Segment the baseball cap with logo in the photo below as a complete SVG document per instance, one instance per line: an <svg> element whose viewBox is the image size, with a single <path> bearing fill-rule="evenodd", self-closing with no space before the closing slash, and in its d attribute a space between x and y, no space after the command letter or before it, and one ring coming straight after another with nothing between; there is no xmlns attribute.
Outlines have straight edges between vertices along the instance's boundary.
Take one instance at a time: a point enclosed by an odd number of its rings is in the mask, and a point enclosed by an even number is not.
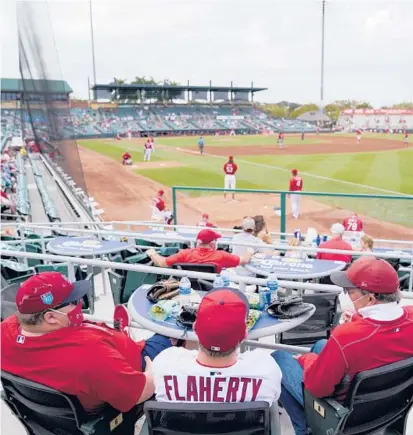
<svg viewBox="0 0 413 435"><path fill-rule="evenodd" d="M220 238L222 238L220 234L210 229L204 229L199 232L197 236L197 240L201 241L203 244L207 244Z"/></svg>
<svg viewBox="0 0 413 435"><path fill-rule="evenodd" d="M378 294L389 294L394 293L398 290L399 286L398 274L395 270L387 261L370 256L366 256L360 258L353 263L347 271L343 272L334 272L330 277L331 281L338 286L345 288L356 288Z"/></svg>
<svg viewBox="0 0 413 435"><path fill-rule="evenodd" d="M239 291L234 289L216 289L208 292L203 298L198 309L196 321L194 327L201 345L211 351L225 352L235 347L245 338L246 330L246 325L249 309L248 301L245 295Z"/></svg>
<svg viewBox="0 0 413 435"><path fill-rule="evenodd" d="M245 217L242 224L242 228L246 231L250 230L254 230L255 228L255 223L254 219L250 217Z"/></svg>
<svg viewBox="0 0 413 435"><path fill-rule="evenodd" d="M56 272L46 272L34 275L21 284L16 295L16 303L19 312L23 314L30 314L37 313L63 305L80 300L84 296L88 293L91 287L90 281L85 280L83 281L70 282L63 274Z"/></svg>

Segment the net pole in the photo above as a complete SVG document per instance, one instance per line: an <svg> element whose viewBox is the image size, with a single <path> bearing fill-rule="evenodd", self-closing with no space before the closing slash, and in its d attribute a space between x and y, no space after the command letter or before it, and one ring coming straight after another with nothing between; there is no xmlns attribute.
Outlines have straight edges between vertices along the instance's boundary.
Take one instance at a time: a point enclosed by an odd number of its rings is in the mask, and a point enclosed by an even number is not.
<svg viewBox="0 0 413 435"><path fill-rule="evenodd" d="M90 19L91 39L92 59L93 77L93 81L94 87L96 84L96 69L95 54L94 37L93 18L92 0L89 0L90 14Z"/></svg>

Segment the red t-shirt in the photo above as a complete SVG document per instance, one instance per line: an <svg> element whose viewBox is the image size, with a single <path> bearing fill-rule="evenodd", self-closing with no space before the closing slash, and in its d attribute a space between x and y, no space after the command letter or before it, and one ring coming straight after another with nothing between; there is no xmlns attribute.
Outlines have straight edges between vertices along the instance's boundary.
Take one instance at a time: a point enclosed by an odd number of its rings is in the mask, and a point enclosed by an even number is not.
<svg viewBox="0 0 413 435"><path fill-rule="evenodd" d="M346 231L355 231L359 232L363 230L363 223L361 219L360 219L356 216L350 216L343 221L343 225Z"/></svg>
<svg viewBox="0 0 413 435"><path fill-rule="evenodd" d="M137 403L145 386L146 378L141 371L141 352L145 344L145 341L135 342L127 336L102 324L86 322L80 327L70 327L35 337L21 336L17 318L13 315L1 323L2 370L18 376L50 387L68 394L77 396L85 409L92 410L106 403L122 412L128 411Z"/></svg>
<svg viewBox="0 0 413 435"><path fill-rule="evenodd" d="M344 398L350 382L357 373L379 367L408 358L413 357L413 306L405 306L403 315L398 319L391 321L381 321L358 317L354 321L337 326L320 354L308 353L300 356L298 360L304 370L304 385L315 397L324 397L333 395L340 400Z"/></svg>
<svg viewBox="0 0 413 435"><path fill-rule="evenodd" d="M160 211L164 211L165 209L165 205L164 201L160 198L159 197L155 197L153 201L154 201L154 206Z"/></svg>
<svg viewBox="0 0 413 435"><path fill-rule="evenodd" d="M289 188L290 191L302 191L303 185L303 181L301 177L299 176L295 176L290 179L290 183Z"/></svg>
<svg viewBox="0 0 413 435"><path fill-rule="evenodd" d="M197 247L197 248L181 250L177 254L170 256L165 259L168 267L178 263L204 264L208 263L213 264L217 267L217 272L220 273L223 268L231 268L239 266L240 262L240 257L221 250L214 250L201 247Z"/></svg>
<svg viewBox="0 0 413 435"><path fill-rule="evenodd" d="M326 249L330 249L345 250L352 251L352 246L348 243L340 238L334 238L320 244L318 248ZM352 261L352 255L329 253L324 253L318 252L316 258L318 259L336 261L342 261L348 263Z"/></svg>
<svg viewBox="0 0 413 435"><path fill-rule="evenodd" d="M5 191L1 191L1 197L6 198L4 199L8 199L8 196L6 192Z"/></svg>
<svg viewBox="0 0 413 435"><path fill-rule="evenodd" d="M236 164L234 163L226 163L223 168L225 174L230 175L235 175L235 172L236 174L238 168Z"/></svg>

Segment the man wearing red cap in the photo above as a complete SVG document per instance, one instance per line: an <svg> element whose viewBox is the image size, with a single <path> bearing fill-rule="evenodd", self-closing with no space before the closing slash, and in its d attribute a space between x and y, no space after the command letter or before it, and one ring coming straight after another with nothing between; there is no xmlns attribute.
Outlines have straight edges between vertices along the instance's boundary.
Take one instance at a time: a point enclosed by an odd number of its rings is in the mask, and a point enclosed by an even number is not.
<svg viewBox="0 0 413 435"><path fill-rule="evenodd" d="M126 150L124 154L122 156L122 164L125 165L132 165L132 157L128 150Z"/></svg>
<svg viewBox="0 0 413 435"><path fill-rule="evenodd" d="M203 213L202 216L202 218L197 224L198 227L203 227L212 228L216 227L209 221L209 216L207 213Z"/></svg>
<svg viewBox="0 0 413 435"><path fill-rule="evenodd" d="M152 396L154 392L151 361L163 350L173 345L169 338L156 335L145 341L135 342L126 335L101 323L83 322L82 299L89 291L90 281L80 281L72 283L61 274L56 272L45 272L31 277L20 286L16 296L17 314L9 317L1 323L2 370L78 397L84 408L92 411L106 403L122 412L127 412L137 403L143 402Z"/></svg>
<svg viewBox="0 0 413 435"><path fill-rule="evenodd" d="M300 201L301 195L299 194L302 190L303 186L303 181L300 175L299 177L297 169L291 169L292 176L289 183L290 198L291 202L292 214L294 219L298 219L300 212Z"/></svg>
<svg viewBox="0 0 413 435"><path fill-rule="evenodd" d="M227 190L235 190L236 188L236 177L235 175L238 169L237 165L234 162L233 156L229 156L229 157L228 161L224 164L223 170L225 174L224 181L224 188ZM233 191L232 195L232 199L235 200L235 194ZM224 196L224 200L226 200L226 196L227 194L225 191Z"/></svg>
<svg viewBox="0 0 413 435"><path fill-rule="evenodd" d="M164 218L166 224L170 225L172 223L173 219L173 215L171 211L166 207L164 200L164 189L163 191L162 189L158 191L157 195L153 200L153 205L155 213L163 218Z"/></svg>
<svg viewBox="0 0 413 435"><path fill-rule="evenodd" d="M401 307L398 276L396 271L388 262L371 257L362 257L354 262L346 272L336 272L331 275L331 281L342 288L351 300L358 315L353 317L353 321L337 326L329 339L320 341L313 347L313 351L296 359L291 354L281 351L272 354L283 372L281 401L291 418L297 435L305 435L307 428L303 406L301 383L316 397L333 396L336 400L343 401L348 390L351 381L357 373L372 369L405 359L413 357L413 306Z"/></svg>
<svg viewBox="0 0 413 435"><path fill-rule="evenodd" d="M281 388L281 372L271 355L263 350L256 350L252 352L239 353L239 346L247 336L246 322L249 310L248 301L243 293L232 289L216 289L207 293L200 303L194 328L199 340L199 350L168 349L154 359L153 370L157 402L166 402L224 403L265 401L271 404L279 399Z"/></svg>
<svg viewBox="0 0 413 435"><path fill-rule="evenodd" d="M222 236L211 229L204 229L199 232L197 236L197 247L195 248L181 250L176 254L168 257L164 257L159 254L153 249L147 250L147 255L151 258L155 265L162 267L170 267L178 263L205 264L214 264L219 274L223 268L232 268L248 263L255 251L251 250L240 257L221 250L216 250L216 241Z"/></svg>

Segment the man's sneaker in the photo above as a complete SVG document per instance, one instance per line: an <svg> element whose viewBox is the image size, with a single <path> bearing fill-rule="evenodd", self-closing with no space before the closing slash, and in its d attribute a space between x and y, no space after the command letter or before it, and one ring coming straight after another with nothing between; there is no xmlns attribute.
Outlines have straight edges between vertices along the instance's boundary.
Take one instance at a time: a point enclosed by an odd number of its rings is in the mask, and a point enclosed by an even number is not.
<svg viewBox="0 0 413 435"><path fill-rule="evenodd" d="M118 305L115 307L114 314L114 329L115 329L124 334L129 336L129 329L130 317L127 308L123 305Z"/></svg>

